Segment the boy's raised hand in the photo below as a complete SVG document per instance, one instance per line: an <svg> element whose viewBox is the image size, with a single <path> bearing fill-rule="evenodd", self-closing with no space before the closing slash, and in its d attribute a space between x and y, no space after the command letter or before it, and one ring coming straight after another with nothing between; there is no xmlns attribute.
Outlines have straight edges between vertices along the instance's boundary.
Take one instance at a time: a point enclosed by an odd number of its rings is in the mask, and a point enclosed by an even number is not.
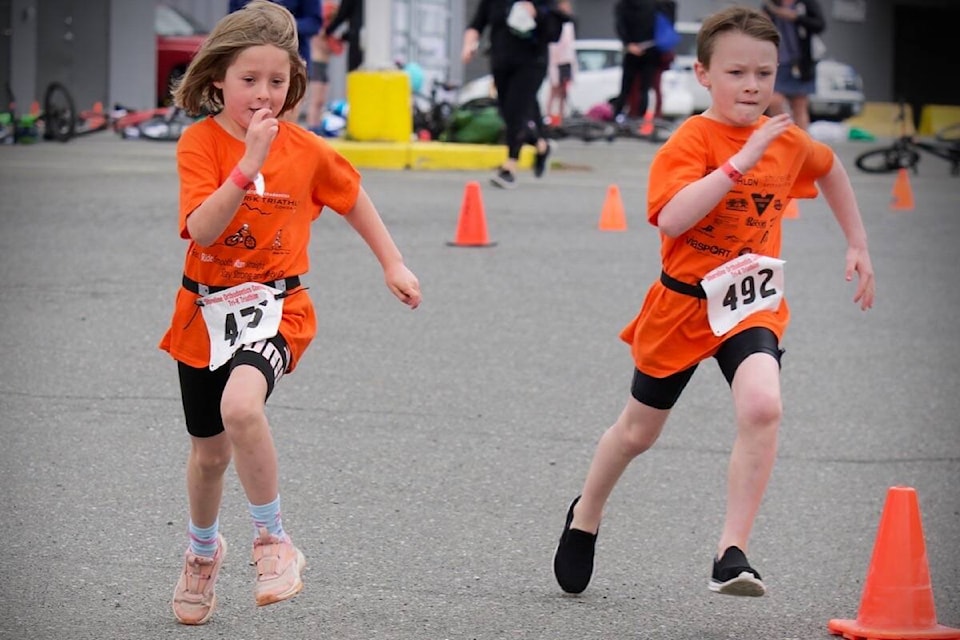
<svg viewBox="0 0 960 640"><path fill-rule="evenodd" d="M758 162L772 141L784 133L793 124L789 114L780 114L769 118L766 122L753 132L741 150L735 156L734 162L738 170L745 173Z"/></svg>

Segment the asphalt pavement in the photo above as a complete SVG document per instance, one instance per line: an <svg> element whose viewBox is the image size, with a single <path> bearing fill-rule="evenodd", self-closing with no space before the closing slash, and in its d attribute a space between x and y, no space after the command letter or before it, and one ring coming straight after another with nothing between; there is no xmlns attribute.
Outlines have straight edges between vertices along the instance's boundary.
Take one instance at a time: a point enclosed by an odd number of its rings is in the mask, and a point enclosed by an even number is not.
<svg viewBox="0 0 960 640"><path fill-rule="evenodd" d="M180 627L168 605L186 543L185 436L174 362L156 347L170 317L186 243L177 237L177 187L173 144L122 140L106 132L64 143L0 147L0 300L4 329L0 335L0 473L6 550L2 554L0 638L94 640L173 638L287 639L755 639L806 640L826 637L829 618L856 618L887 490L896 485L916 488L939 623L960 628L960 269L960 181L936 158L925 158L911 181L915 210L890 209L894 176L867 176L853 168L852 157L870 143L838 143L866 220L878 281L877 307L865 313L852 303L853 285L844 281L844 240L823 199L801 202L799 219L786 220L784 253L793 317L783 363L784 416L779 457L748 553L769 587L765 598L741 599L711 594L706 585L724 510L725 469L734 433L730 395L715 364L707 362L698 370L656 446L633 463L613 494L601 529L594 581L582 596L564 596L554 582L550 563L568 504L580 489L596 440L623 407L633 370L628 347L617 339L659 271L658 234L644 220L647 169L656 147L642 141L562 142L544 179L523 172L514 192L493 189L486 171L363 171L365 184L424 290L423 306L411 312L390 296L374 258L348 225L328 211L315 224L307 286L319 312L319 333L298 370L282 381L267 407L279 449L284 523L309 560L304 591L291 601L263 608L254 606L248 548L253 532L236 475L229 471L220 525L231 546L218 584L219 610L204 628ZM479 180L492 248L451 247L466 182ZM629 223L625 233L599 231L597 225L609 185L619 186Z"/></svg>

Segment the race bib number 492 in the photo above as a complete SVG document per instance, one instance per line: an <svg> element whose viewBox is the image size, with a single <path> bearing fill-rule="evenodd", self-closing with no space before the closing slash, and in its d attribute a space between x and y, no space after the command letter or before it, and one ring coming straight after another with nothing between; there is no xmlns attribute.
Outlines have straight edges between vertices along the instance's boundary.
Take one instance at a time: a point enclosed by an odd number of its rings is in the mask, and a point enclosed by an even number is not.
<svg viewBox="0 0 960 640"><path fill-rule="evenodd" d="M234 353L245 345L277 336L282 316L283 299L277 297L281 291L259 283L245 283L201 298L198 302L201 306L202 314L210 339L210 370L215 370L230 360Z"/></svg>
<svg viewBox="0 0 960 640"><path fill-rule="evenodd" d="M784 296L784 260L750 253L729 261L706 274L701 283L708 299L708 317L711 328L716 336L724 335L751 314L765 310L777 310Z"/></svg>

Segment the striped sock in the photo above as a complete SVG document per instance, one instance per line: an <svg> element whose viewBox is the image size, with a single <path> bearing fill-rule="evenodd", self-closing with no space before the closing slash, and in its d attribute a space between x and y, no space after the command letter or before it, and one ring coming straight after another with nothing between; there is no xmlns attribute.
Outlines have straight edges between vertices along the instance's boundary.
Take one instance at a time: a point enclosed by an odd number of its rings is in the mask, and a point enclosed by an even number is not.
<svg viewBox="0 0 960 640"><path fill-rule="evenodd" d="M205 528L197 527L191 519L188 525L188 531L190 551L196 555L208 557L213 557L218 547L218 531L219 527L217 519L211 526Z"/></svg>
<svg viewBox="0 0 960 640"><path fill-rule="evenodd" d="M255 538L259 533L259 529L264 528L271 534L280 537L284 536L280 507L280 496L278 495L273 502L263 505L257 505L249 504L249 510L253 520Z"/></svg>

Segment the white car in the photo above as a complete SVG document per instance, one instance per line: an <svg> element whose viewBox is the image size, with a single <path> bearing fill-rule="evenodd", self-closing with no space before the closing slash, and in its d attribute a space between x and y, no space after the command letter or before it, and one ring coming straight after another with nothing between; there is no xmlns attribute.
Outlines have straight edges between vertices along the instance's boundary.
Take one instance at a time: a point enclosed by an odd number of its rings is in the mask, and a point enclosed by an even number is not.
<svg viewBox="0 0 960 640"><path fill-rule="evenodd" d="M568 94L567 112L586 113L594 106L609 101L619 94L622 69L622 45L618 39L584 39L575 41L578 68ZM697 81L694 71L696 56L696 37L700 27L700 22L679 21L674 25L681 38L671 68L661 74L661 92L663 100L663 115L668 118L683 118L705 110L712 104L709 92ZM811 120L842 120L861 113L865 99L860 75L849 65L829 59L818 61L817 70L816 93L810 96ZM491 75L486 75L465 84L460 90L458 101L461 105L476 98L496 96ZM542 112L546 115L545 107L549 93L549 83L545 80L538 94ZM649 97L652 105L653 92Z"/></svg>
<svg viewBox="0 0 960 640"><path fill-rule="evenodd" d="M618 39L585 39L574 42L578 67L568 93L566 112L586 113L593 107L608 102L619 94L621 80L623 47ZM693 113L693 99L686 85L687 79L670 69L662 74L661 87L663 98L663 112L666 117L685 117ZM495 97L496 91L490 75L486 75L465 84L459 91L458 102L462 104L478 98ZM545 79L538 94L542 112L546 115L546 105L549 94L549 82Z"/></svg>

